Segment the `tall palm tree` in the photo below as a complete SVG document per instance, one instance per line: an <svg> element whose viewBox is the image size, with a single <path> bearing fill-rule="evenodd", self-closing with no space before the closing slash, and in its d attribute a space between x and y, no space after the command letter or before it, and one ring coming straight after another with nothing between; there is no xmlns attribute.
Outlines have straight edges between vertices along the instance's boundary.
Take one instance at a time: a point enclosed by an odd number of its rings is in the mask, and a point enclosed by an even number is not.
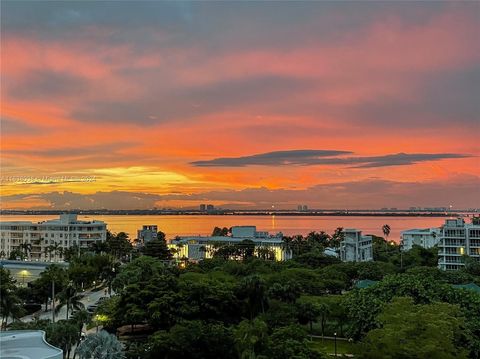
<svg viewBox="0 0 480 359"><path fill-rule="evenodd" d="M22 249L25 255L25 258L29 258L29 254L31 253L32 247L31 243L24 242L19 245L20 249Z"/></svg>
<svg viewBox="0 0 480 359"><path fill-rule="evenodd" d="M63 249L59 243L55 243L52 245L50 245L44 249L46 255L47 252L49 255L49 260L52 261L52 253L55 259L57 259L58 254L59 255L61 256L63 253Z"/></svg>
<svg viewBox="0 0 480 359"><path fill-rule="evenodd" d="M49 256L49 261L52 261L52 255L55 251L55 247L54 245L50 245L47 247L47 251Z"/></svg>
<svg viewBox="0 0 480 359"><path fill-rule="evenodd" d="M73 311L74 309L79 310L84 309L84 305L81 301L81 295L78 294L75 288L71 285L68 285L59 295L60 302L56 305L55 312L58 313L65 305L66 309L66 320L70 319L69 318L69 311Z"/></svg>
<svg viewBox="0 0 480 359"><path fill-rule="evenodd" d="M123 351L123 346L116 336L108 333L102 329L100 332L88 335L84 341L80 343L76 351L81 359L122 359L126 357Z"/></svg>
<svg viewBox="0 0 480 359"><path fill-rule="evenodd" d="M282 248L286 255L285 257L292 252L293 244L293 238L289 236L284 236L282 239Z"/></svg>
<svg viewBox="0 0 480 359"><path fill-rule="evenodd" d="M388 238L388 237L391 231L391 227L387 224L383 225L382 228L383 233L386 237L387 240Z"/></svg>
<svg viewBox="0 0 480 359"><path fill-rule="evenodd" d="M100 274L100 279L102 279L103 280L105 284L107 284L109 294L111 294L113 281L120 270L120 262L116 261L115 257L111 256L107 265L105 265Z"/></svg>
<svg viewBox="0 0 480 359"><path fill-rule="evenodd" d="M246 300L251 320L259 313L265 313L265 308L268 300L265 282L262 278L257 275L253 275L245 277L241 283L240 289L242 293Z"/></svg>
<svg viewBox="0 0 480 359"><path fill-rule="evenodd" d="M80 329L84 328L82 327L89 322L91 318L91 316L87 311L82 309L77 311L71 316L71 320L76 323L79 327Z"/></svg>
<svg viewBox="0 0 480 359"><path fill-rule="evenodd" d="M43 251L44 251L45 262L47 259L47 257L50 252L50 246L46 246L48 247L44 247Z"/></svg>
<svg viewBox="0 0 480 359"><path fill-rule="evenodd" d="M54 243L54 245L52 246L55 259L58 259L58 256L61 256L63 253L63 249L59 243Z"/></svg>
<svg viewBox="0 0 480 359"><path fill-rule="evenodd" d="M391 229L389 225L387 224L386 224L382 226L382 231L385 237L385 250L387 253L388 245L388 237L390 233Z"/></svg>
<svg viewBox="0 0 480 359"><path fill-rule="evenodd" d="M16 281L11 275L9 271L2 268L0 268L0 306L1 328L3 329L6 325L9 318L16 319L20 318L22 316L23 312L21 301L17 294Z"/></svg>

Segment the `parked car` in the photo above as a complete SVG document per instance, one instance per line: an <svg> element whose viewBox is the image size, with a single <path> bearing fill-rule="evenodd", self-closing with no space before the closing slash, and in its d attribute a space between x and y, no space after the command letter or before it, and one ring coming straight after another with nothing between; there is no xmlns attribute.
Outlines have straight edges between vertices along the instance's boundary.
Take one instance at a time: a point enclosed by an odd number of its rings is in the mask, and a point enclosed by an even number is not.
<svg viewBox="0 0 480 359"><path fill-rule="evenodd" d="M98 305L89 305L87 308L87 312L91 314L93 314L96 310L98 307Z"/></svg>
<svg viewBox="0 0 480 359"><path fill-rule="evenodd" d="M105 300L109 298L105 297L101 297L97 300L96 304L100 304L101 303Z"/></svg>

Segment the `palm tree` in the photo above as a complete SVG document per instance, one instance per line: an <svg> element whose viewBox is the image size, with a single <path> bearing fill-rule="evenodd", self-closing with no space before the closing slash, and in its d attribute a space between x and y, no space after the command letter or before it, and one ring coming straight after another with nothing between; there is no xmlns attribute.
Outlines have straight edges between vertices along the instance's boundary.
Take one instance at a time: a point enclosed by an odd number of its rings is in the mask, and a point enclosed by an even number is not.
<svg viewBox="0 0 480 359"><path fill-rule="evenodd" d="M390 226L387 224L383 225L382 228L383 233L386 237L387 240L389 235L391 231L391 230Z"/></svg>
<svg viewBox="0 0 480 359"><path fill-rule="evenodd" d="M115 257L111 256L108 264L103 268L99 278L103 280L105 284L107 284L109 294L111 294L113 281L120 270L120 262L116 261Z"/></svg>
<svg viewBox="0 0 480 359"><path fill-rule="evenodd" d="M4 328L9 318L16 319L20 318L22 316L23 312L21 301L17 294L16 281L11 275L9 271L2 268L0 268L0 308L1 324L1 328Z"/></svg>
<svg viewBox="0 0 480 359"><path fill-rule="evenodd" d="M23 242L25 243L21 243L19 246L23 251L25 255L26 258L28 258L30 253L32 249L32 245L29 243Z"/></svg>
<svg viewBox="0 0 480 359"><path fill-rule="evenodd" d="M293 238L289 236L284 236L282 239L282 248L286 254L285 257L288 257L288 253L289 255L292 251L293 245Z"/></svg>
<svg viewBox="0 0 480 359"><path fill-rule="evenodd" d="M251 320L259 313L265 313L265 307L268 301L267 294L265 282L262 278L257 275L253 275L251 276L245 277L241 283L240 289L242 293L246 300Z"/></svg>
<svg viewBox="0 0 480 359"><path fill-rule="evenodd" d="M78 325L81 330L83 326L83 325L87 324L90 320L91 319L91 315L85 310L82 310L84 309L76 311L73 315L72 313L71 320L74 322Z"/></svg>
<svg viewBox="0 0 480 359"><path fill-rule="evenodd" d="M46 246L48 247L44 247L44 253L45 261L47 260L47 256L50 252L50 246Z"/></svg>
<svg viewBox="0 0 480 359"><path fill-rule="evenodd" d="M382 230L385 237L385 249L387 253L387 251L388 245L387 247L388 241L388 237L390 233L391 229L389 225L387 224L386 224L382 226Z"/></svg>
<svg viewBox="0 0 480 359"><path fill-rule="evenodd" d="M56 249L54 245L50 245L46 248L49 255L49 261L52 261L52 253L54 253Z"/></svg>
<svg viewBox="0 0 480 359"><path fill-rule="evenodd" d="M123 346L118 340L115 335L110 334L102 329L100 332L88 335L84 341L80 343L76 351L81 359L122 359L126 357L123 351Z"/></svg>
<svg viewBox="0 0 480 359"><path fill-rule="evenodd" d="M84 309L84 304L80 301L82 296L78 294L75 288L71 285L68 285L59 295L60 303L56 306L55 311L57 314L66 305L66 320L70 319L69 318L69 310L73 311L74 309L79 310Z"/></svg>
<svg viewBox="0 0 480 359"><path fill-rule="evenodd" d="M268 336L268 328L265 322L259 319L252 320L243 320L234 330L234 337L237 351L241 359L254 359L258 356L255 352L255 347L257 343L265 341Z"/></svg>
<svg viewBox="0 0 480 359"><path fill-rule="evenodd" d="M58 255L60 255L61 256L63 252L63 249L59 243L54 243L52 247L52 250L54 254L56 260Z"/></svg>

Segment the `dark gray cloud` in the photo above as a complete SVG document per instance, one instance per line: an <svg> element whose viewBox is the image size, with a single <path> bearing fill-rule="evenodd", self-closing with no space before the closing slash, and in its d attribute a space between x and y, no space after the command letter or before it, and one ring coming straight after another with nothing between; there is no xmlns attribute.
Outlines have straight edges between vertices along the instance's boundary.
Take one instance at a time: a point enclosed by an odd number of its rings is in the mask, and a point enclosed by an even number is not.
<svg viewBox="0 0 480 359"><path fill-rule="evenodd" d="M16 119L4 117L0 117L0 131L1 135L16 134L37 134L43 132L42 128L38 126L32 125Z"/></svg>
<svg viewBox="0 0 480 359"><path fill-rule="evenodd" d="M154 125L161 122L176 120L184 120L207 114L225 111L236 111L240 107L244 109L254 109L258 111L272 107L291 98L293 94L313 89L316 85L315 80L281 76L247 76L238 80L219 81L213 84L180 88L176 85L174 80L165 75L164 81L158 83L157 78L160 74L156 70L144 76L136 77L134 72L129 74L130 82L142 87L150 89L139 99L135 99L115 102L95 101L85 103L71 113L72 118L89 122L101 121L106 122L128 122Z"/></svg>
<svg viewBox="0 0 480 359"><path fill-rule="evenodd" d="M218 56L235 53L242 55L243 50L265 52L274 49L276 53L288 54L303 48L326 49L326 57L330 46L354 46L359 41L364 41L371 25L393 15L407 29L421 28L435 17L450 9L473 13L478 10L478 3L450 4L446 2L425 2L406 5L400 2L381 2L363 3L346 1L338 2L209 2L101 1L2 1L1 30L3 38L17 35L60 44L81 44L85 52L94 54L108 64L104 50L117 45L130 49L128 55L133 61L144 54L161 53L166 66L160 66L145 74L131 68L118 70L116 74L127 83L132 83L145 90L139 98L127 97L116 100L104 98L101 89L95 100L84 100L70 115L79 121L126 122L140 125L153 124L168 120L182 120L211 113L239 108L253 114L263 110L272 114L298 116L307 115L320 120L327 117L359 123L406 128L445 125L454 121L470 126L479 124L478 69L463 69L459 72L429 71L404 70L401 77L423 82L417 101L380 95L373 100L367 100L351 105L336 105L320 98L312 99L311 93L328 92L329 88L338 86L337 78L317 80L269 76L254 77L247 72L242 80L221 79L214 84L199 88L180 85L168 70L178 67L177 58L168 56L186 50L192 67ZM87 83L74 76L58 73L33 72L29 77L29 82L8 85L8 95L20 99L41 99L74 96L89 88L102 89L102 84ZM371 76L381 76L385 82L396 80L388 71ZM476 32L464 40L475 47ZM355 67L346 69L355 77ZM193 47L197 54L193 55L189 52ZM281 54L275 62L282 63ZM258 64L268 69L270 64Z"/></svg>
<svg viewBox="0 0 480 359"><path fill-rule="evenodd" d="M343 157L345 155L354 153L349 151L321 150L291 150L289 151L276 151L248 156L224 158L218 158L210 160L190 162L193 165L199 167L243 167L255 165L270 166L300 165L304 166L323 165L349 165L354 168L367 168L406 165L411 165L419 162L430 161L435 161L445 159L470 157L469 155L445 153L431 154L411 154L401 153L381 156L359 157Z"/></svg>
<svg viewBox="0 0 480 359"><path fill-rule="evenodd" d="M471 157L471 156L463 154L442 153L436 154L413 154L400 153L382 156L362 157L358 157L346 158L343 164L359 164L352 167L355 168L367 168L382 167L404 165L410 165L427 161L436 161L444 159L454 159Z"/></svg>
<svg viewBox="0 0 480 359"><path fill-rule="evenodd" d="M297 150L277 151L247 156L232 158L217 158L212 160L191 162L194 166L201 167L243 167L253 165L273 166L284 165L306 165L317 164L317 161L322 161L324 157L329 157L350 154L353 152L334 150L306 150Z"/></svg>
<svg viewBox="0 0 480 359"><path fill-rule="evenodd" d="M392 2L361 3L353 1L333 2L211 2L119 1L1 1L1 18L2 34L14 32L37 36L42 39L78 39L84 36L82 29L100 26L109 27L108 41L134 44L140 49L155 40L155 33L169 33L168 44L198 44L217 51L226 47L241 48L255 46L290 46L306 41L315 41L319 38L335 41L349 33L356 34L355 30L384 15L385 11L393 11L407 23L414 24L424 23L434 14L448 5L439 2L417 3L413 6L404 6ZM462 4L466 7L475 7L471 4Z"/></svg>
<svg viewBox="0 0 480 359"><path fill-rule="evenodd" d="M34 70L25 75L26 80L19 83L13 83L9 84L8 74L4 80L9 86L9 95L23 100L38 100L63 98L73 96L78 96L82 94L88 89L89 83L86 79L72 74L46 70Z"/></svg>
<svg viewBox="0 0 480 359"><path fill-rule="evenodd" d="M11 202L33 200L44 200L51 204L46 208L57 209L133 209L151 208L155 206L155 202L162 198L157 195L143 193L133 192L113 191L109 192L98 192L91 194L83 194L66 191L64 192L51 192L42 194L14 195L2 197L2 200Z"/></svg>
<svg viewBox="0 0 480 359"><path fill-rule="evenodd" d="M407 129L414 128L450 127L453 122L478 129L480 124L480 101L477 100L480 86L480 67L467 68L431 73L422 73L410 72L403 75L404 79L411 79L412 91L419 94L418 98L398 96L382 96L352 104L334 104L324 99L309 99L311 93L329 92L336 80L327 78L319 79L290 76L268 75L246 76L240 79L221 79L208 85L196 86L179 85L171 75L158 68L147 70L123 70L121 75L126 82L147 90L140 98L128 98L121 101L106 101L101 99L84 102L70 113L72 118L87 122L122 122L152 125L167 121L183 121L214 113L242 111L254 115L261 113L283 116L300 117L307 116L321 123L323 118L334 118L338 121L358 125L366 124L372 126ZM30 88L25 90L27 97L30 93L42 95L43 82L46 86L45 94L54 93L70 93L76 89L74 79L65 78L51 89L49 81L35 81ZM88 85L80 82L79 92Z"/></svg>

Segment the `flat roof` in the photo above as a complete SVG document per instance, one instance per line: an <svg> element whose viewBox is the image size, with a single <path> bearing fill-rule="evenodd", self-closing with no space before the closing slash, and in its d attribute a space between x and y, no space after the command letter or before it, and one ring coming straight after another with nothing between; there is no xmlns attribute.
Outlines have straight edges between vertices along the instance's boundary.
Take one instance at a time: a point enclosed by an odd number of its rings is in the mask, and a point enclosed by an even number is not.
<svg viewBox="0 0 480 359"><path fill-rule="evenodd" d="M100 224L102 225L107 224L103 221L94 220L88 221L78 221L78 220L70 222L62 222L61 220L57 219L53 219L51 220L47 220L39 222L23 221L0 221L1 226L2 225L27 225L31 226L48 225L60 225L64 226L73 225L79 225Z"/></svg>
<svg viewBox="0 0 480 359"><path fill-rule="evenodd" d="M45 341L45 332L38 330L19 330L17 331L6 331L0 333L0 358L25 359L63 359L63 353L62 349L56 348Z"/></svg>
<svg viewBox="0 0 480 359"><path fill-rule="evenodd" d="M208 242L215 242L219 243L226 242L224 243L231 242L236 242L238 243L247 240L249 240L255 243L275 243L275 244L283 242L282 238L276 237L264 237L260 238L256 237L244 237L238 238L240 237L218 236L189 236L187 237L180 237L180 239L175 240L175 239L171 241L172 244L181 243L185 243L189 241Z"/></svg>

